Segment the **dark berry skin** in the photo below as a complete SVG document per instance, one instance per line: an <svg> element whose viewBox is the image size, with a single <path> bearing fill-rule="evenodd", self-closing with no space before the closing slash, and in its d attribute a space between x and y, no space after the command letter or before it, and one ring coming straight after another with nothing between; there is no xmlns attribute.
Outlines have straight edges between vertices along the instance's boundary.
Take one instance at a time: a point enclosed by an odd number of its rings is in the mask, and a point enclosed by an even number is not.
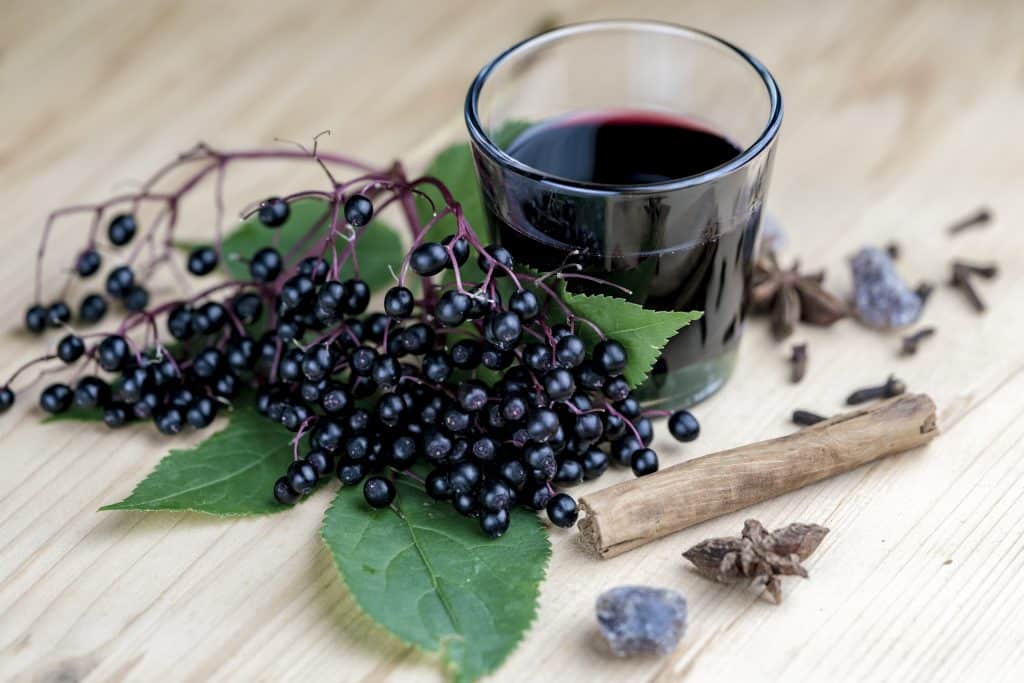
<svg viewBox="0 0 1024 683"><path fill-rule="evenodd" d="M212 334L221 330L227 321L227 312L223 305L217 302L207 302L193 313L192 323L195 331L201 334Z"/></svg>
<svg viewBox="0 0 1024 683"><path fill-rule="evenodd" d="M542 409L534 413L529 420L527 424L527 431L531 439L538 443L544 443L554 436L560 426L557 414L553 411L546 409Z"/></svg>
<svg viewBox="0 0 1024 683"><path fill-rule="evenodd" d="M121 214L114 217L108 226L108 237L110 242L116 246L122 246L131 242L137 231L137 224L135 218L130 214Z"/></svg>
<svg viewBox="0 0 1024 683"><path fill-rule="evenodd" d="M478 257L478 265L485 273L493 267L494 269L494 276L500 277L507 274L506 269L511 269L515 266L511 253L503 247L496 245L490 245L485 248L486 253L490 258L482 254ZM493 264L495 260L506 268Z"/></svg>
<svg viewBox="0 0 1024 683"><path fill-rule="evenodd" d="M502 509L500 510L487 512L480 516L479 522L482 531L490 538L495 539L500 537L508 530L510 523L510 516L508 510Z"/></svg>
<svg viewBox="0 0 1024 683"><path fill-rule="evenodd" d="M344 295L341 301L341 306L348 315L359 315L365 312L370 300L371 295L371 291L368 285L365 281L357 279L351 279L343 282L343 289Z"/></svg>
<svg viewBox="0 0 1024 683"><path fill-rule="evenodd" d="M6 412L15 404L15 394L9 387L5 386L0 387L0 415Z"/></svg>
<svg viewBox="0 0 1024 683"><path fill-rule="evenodd" d="M690 442L694 440L699 436L700 430L700 425L696 418L688 410L681 410L672 414L668 421L668 425L670 432L675 439L681 442Z"/></svg>
<svg viewBox="0 0 1024 683"><path fill-rule="evenodd" d="M79 254L78 258L76 259L75 270L80 277L85 278L92 276L98 271L102 263L102 259L99 253L93 249L88 249Z"/></svg>
<svg viewBox="0 0 1024 683"><path fill-rule="evenodd" d="M607 397L615 401L619 401L623 400L629 396L630 390L628 382L622 377L617 376L608 379L604 387L604 392Z"/></svg>
<svg viewBox="0 0 1024 683"><path fill-rule="evenodd" d="M279 228L286 222L290 214L290 208L288 203L282 199L277 197L273 197L265 200L260 204L258 211L258 220L265 226L271 228Z"/></svg>
<svg viewBox="0 0 1024 683"><path fill-rule="evenodd" d="M586 349L582 340L578 337L574 335L569 335L559 340L556 345L555 355L558 363L561 367L571 369L580 365L586 357Z"/></svg>
<svg viewBox="0 0 1024 683"><path fill-rule="evenodd" d="M280 254L277 250L267 247L259 250L254 254L250 262L249 267L250 274L255 281L262 282L271 282L279 276L283 267L283 262Z"/></svg>
<svg viewBox="0 0 1024 683"><path fill-rule="evenodd" d="M216 250L210 247L199 247L192 250L189 255L187 261L187 268L190 273L197 276L204 276L209 274L217 267L219 259Z"/></svg>
<svg viewBox="0 0 1024 683"><path fill-rule="evenodd" d="M113 372L121 370L125 365L129 357L130 350L126 341L123 337L116 335L110 335L103 339L98 348L98 360L101 367L108 372Z"/></svg>
<svg viewBox="0 0 1024 683"><path fill-rule="evenodd" d="M530 321L537 317L540 311L540 304L538 299L535 294L531 291L523 289L516 292L509 298L509 309L515 312L524 321Z"/></svg>
<svg viewBox="0 0 1024 683"><path fill-rule="evenodd" d="M617 463L622 466L631 466L632 462L632 457L635 452L643 448L642 444L636 440L635 436L630 433L612 442L611 449L611 458Z"/></svg>
<svg viewBox="0 0 1024 683"><path fill-rule="evenodd" d="M453 290L449 290L442 295L438 301L435 311L436 317L445 325L451 327L456 327L464 322L471 307L471 298L466 294Z"/></svg>
<svg viewBox="0 0 1024 683"><path fill-rule="evenodd" d="M453 242L455 235L449 235L442 240L442 246L452 245L452 252L454 253L456 262L459 266L463 266L468 260L470 253L470 247L468 241L461 238Z"/></svg>
<svg viewBox="0 0 1024 683"><path fill-rule="evenodd" d="M131 291L135 284L134 271L128 266L120 266L110 271L107 277L105 287L108 294L116 299L122 299Z"/></svg>
<svg viewBox="0 0 1024 683"><path fill-rule="evenodd" d="M485 324L485 335L490 342L500 349L507 350L513 348L518 342L522 333L522 325L519 316L511 310L490 315Z"/></svg>
<svg viewBox="0 0 1024 683"><path fill-rule="evenodd" d="M378 356L377 351L369 347L358 347L353 349L349 356L349 365L354 373L363 376L369 376L372 372L373 368Z"/></svg>
<svg viewBox="0 0 1024 683"><path fill-rule="evenodd" d="M40 334L45 330L47 323L47 309L40 305L33 305L26 311L25 318L25 326L27 330L35 334Z"/></svg>
<svg viewBox="0 0 1024 683"><path fill-rule="evenodd" d="M365 475L365 470L362 463L356 463L342 460L337 466L337 476L344 486L353 486L359 483Z"/></svg>
<svg viewBox="0 0 1024 683"><path fill-rule="evenodd" d="M416 247L409 256L409 266L418 274L422 276L432 276L438 274L449 265L449 259L447 251L441 244L434 242L427 242Z"/></svg>
<svg viewBox="0 0 1024 683"><path fill-rule="evenodd" d="M517 488L523 485L526 479L526 473L522 463L517 460L510 460L501 464L498 471L502 479L512 487Z"/></svg>
<svg viewBox="0 0 1024 683"><path fill-rule="evenodd" d="M104 408L103 413L103 422L110 428L116 428L124 425L128 420L128 414L124 404L113 404Z"/></svg>
<svg viewBox="0 0 1024 683"><path fill-rule="evenodd" d="M653 425L652 421L646 417L642 417L633 421L635 428L639 434L644 445L645 446L649 446L653 440L654 436Z"/></svg>
<svg viewBox="0 0 1024 683"><path fill-rule="evenodd" d="M194 312L190 306L182 304L172 309L169 313L167 319L167 326L170 333L175 339L182 341L190 339L195 333L193 322Z"/></svg>
<svg viewBox="0 0 1024 683"><path fill-rule="evenodd" d="M570 496L564 493L557 493L547 502L546 509L549 520L557 526L564 528L570 528L576 523L578 516L578 509L576 501Z"/></svg>
<svg viewBox="0 0 1024 683"><path fill-rule="evenodd" d="M469 370L477 367L481 361L482 349L480 343L474 340L464 339L452 345L450 353L452 362L456 367Z"/></svg>
<svg viewBox="0 0 1024 683"><path fill-rule="evenodd" d="M407 318L411 315L414 305L414 296L411 290L402 286L395 286L388 290L385 296L384 303L384 310L390 316L397 319Z"/></svg>
<svg viewBox="0 0 1024 683"><path fill-rule="evenodd" d="M396 490L394 484L388 479L381 477L370 477L365 483L363 488L365 501L373 508L384 508L390 505L394 500L396 496Z"/></svg>
<svg viewBox="0 0 1024 683"><path fill-rule="evenodd" d="M431 382L440 383L446 381L450 376L452 372L452 366L448 357L443 351L431 351L424 356L422 364L423 373Z"/></svg>
<svg viewBox="0 0 1024 683"><path fill-rule="evenodd" d="M562 484L575 484L581 482L584 478L584 471L580 462L572 459L565 459L559 463L558 469L552 481Z"/></svg>
<svg viewBox="0 0 1024 683"><path fill-rule="evenodd" d="M72 405L73 397L73 392L66 384L56 383L45 388L40 396L40 405L43 410L51 414L57 414L65 412Z"/></svg>
<svg viewBox="0 0 1024 683"><path fill-rule="evenodd" d="M606 339L597 344L592 354L593 360L598 369L606 376L611 376L620 374L625 369L628 358L624 347L618 342L614 340Z"/></svg>
<svg viewBox="0 0 1024 683"><path fill-rule="evenodd" d="M552 494L546 485L541 485L528 492L523 502L528 507L537 511L544 510L552 498Z"/></svg>
<svg viewBox="0 0 1024 683"><path fill-rule="evenodd" d="M148 306L149 300L149 294L147 290L140 286L134 286L125 295L123 301L125 308L129 311L135 312L144 310Z"/></svg>
<svg viewBox="0 0 1024 683"><path fill-rule="evenodd" d="M565 400L571 397L576 389L574 380L571 373L567 370L563 368L557 368L548 372L544 377L543 382L545 390L551 399L556 401Z"/></svg>
<svg viewBox="0 0 1024 683"><path fill-rule="evenodd" d="M58 301L51 304L47 309L47 322L50 327L55 328L61 327L70 321L71 317L71 313L70 309L64 301Z"/></svg>
<svg viewBox="0 0 1024 683"><path fill-rule="evenodd" d="M63 362L68 364L73 363L79 359L85 352L85 344L81 338L73 334L69 334L64 337L58 342L57 351L57 355Z"/></svg>
<svg viewBox="0 0 1024 683"><path fill-rule="evenodd" d="M359 194L354 194L346 200L344 207L344 211L346 222L353 227L357 228L367 225L373 217L374 209L373 205L370 199L363 195Z"/></svg>
<svg viewBox="0 0 1024 683"><path fill-rule="evenodd" d="M447 475L443 470L435 469L427 477L425 481L425 489L428 495L435 500L447 500L451 498L452 494L451 487Z"/></svg>
<svg viewBox="0 0 1024 683"><path fill-rule="evenodd" d="M289 466L285 476L292 490L301 495L305 495L311 492L313 488L319 480L319 476L315 468L307 462L301 460L299 461L293 461Z"/></svg>
<svg viewBox="0 0 1024 683"><path fill-rule="evenodd" d="M292 490L286 477L281 477L275 482L273 492L275 498L279 503L287 505L294 505L300 498L299 494Z"/></svg>
<svg viewBox="0 0 1024 683"><path fill-rule="evenodd" d="M333 455L319 450L314 450L307 454L305 461L314 467L320 477L328 476L334 468L334 460Z"/></svg>
<svg viewBox="0 0 1024 683"><path fill-rule="evenodd" d="M78 317L80 321L89 324L93 324L99 322L105 316L108 307L105 299L100 294L88 294L82 300L79 309L79 313Z"/></svg>
<svg viewBox="0 0 1024 683"><path fill-rule="evenodd" d="M583 455L582 463L584 479L591 480L600 477L607 469L609 465L609 460L608 456L603 450L596 448L589 448Z"/></svg>
<svg viewBox="0 0 1024 683"><path fill-rule="evenodd" d="M631 457L631 468L634 474L638 477L647 475L657 471L659 465L657 455L652 449L647 448L643 448L634 452Z"/></svg>
<svg viewBox="0 0 1024 683"><path fill-rule="evenodd" d="M193 427L197 429L201 429L210 425L216 416L217 410L217 403L206 397L202 397L197 400L190 406L186 412L186 421Z"/></svg>

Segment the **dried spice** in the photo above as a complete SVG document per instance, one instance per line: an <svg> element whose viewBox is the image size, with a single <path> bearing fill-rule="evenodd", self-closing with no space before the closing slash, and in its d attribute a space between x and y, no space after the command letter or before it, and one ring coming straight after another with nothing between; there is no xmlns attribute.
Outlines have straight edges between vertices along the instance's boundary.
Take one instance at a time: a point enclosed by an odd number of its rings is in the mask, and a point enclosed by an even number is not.
<svg viewBox="0 0 1024 683"><path fill-rule="evenodd" d="M600 594L596 606L596 612L600 630L614 656L625 657L640 654L667 654L676 648L686 629L687 617L687 606L685 598L677 591L641 586L620 586Z"/></svg>
<svg viewBox="0 0 1024 683"><path fill-rule="evenodd" d="M886 252L893 261L900 259L900 247L898 243L893 241L888 243L885 247Z"/></svg>
<svg viewBox="0 0 1024 683"><path fill-rule="evenodd" d="M936 331L934 327L926 327L902 338L901 345L901 355L915 355L921 342L926 339L934 335Z"/></svg>
<svg viewBox="0 0 1024 683"><path fill-rule="evenodd" d="M780 340L789 336L798 321L816 325L829 326L848 314L848 308L842 300L823 288L824 270L813 273L801 273L797 262L789 269L782 269L773 254L757 262L751 291L751 302L754 312L770 313L773 336Z"/></svg>
<svg viewBox="0 0 1024 683"><path fill-rule="evenodd" d="M978 294L973 284L974 276L990 279L994 278L999 273L996 264L987 264L983 265L954 261L952 268L952 275L950 281L951 286L960 290L965 296L974 309L979 312L984 312L986 306Z"/></svg>
<svg viewBox="0 0 1024 683"><path fill-rule="evenodd" d="M791 372L791 381L798 384L804 377L806 373L808 358L806 343L793 344L790 358Z"/></svg>
<svg viewBox="0 0 1024 683"><path fill-rule="evenodd" d="M777 603L782 603L780 576L793 575L808 578L808 573L800 562L808 558L819 545L829 530L821 525L794 523L769 533L758 520L746 520L741 537L730 537L707 539L684 552L683 556L692 563L701 575L720 583L731 583L745 580L754 585L767 589Z"/></svg>
<svg viewBox="0 0 1024 683"><path fill-rule="evenodd" d="M874 247L865 247L850 259L854 284L854 307L858 316L865 324L878 329L889 329L909 325L918 319L923 309L921 297L907 285L897 272L892 259L885 250Z"/></svg>
<svg viewBox="0 0 1024 683"><path fill-rule="evenodd" d="M846 400L846 405L856 405L877 399L890 398L900 395L906 392L906 384L891 374L883 385L868 387L856 390L849 395Z"/></svg>
<svg viewBox="0 0 1024 683"><path fill-rule="evenodd" d="M988 224L992 218L992 213L990 209L986 207L982 207L974 212L950 225L947 230L951 234L955 234L971 228L978 227Z"/></svg>
<svg viewBox="0 0 1024 683"><path fill-rule="evenodd" d="M794 411L791 418L793 423L800 426L810 426L826 420L826 417L810 411L798 409Z"/></svg>

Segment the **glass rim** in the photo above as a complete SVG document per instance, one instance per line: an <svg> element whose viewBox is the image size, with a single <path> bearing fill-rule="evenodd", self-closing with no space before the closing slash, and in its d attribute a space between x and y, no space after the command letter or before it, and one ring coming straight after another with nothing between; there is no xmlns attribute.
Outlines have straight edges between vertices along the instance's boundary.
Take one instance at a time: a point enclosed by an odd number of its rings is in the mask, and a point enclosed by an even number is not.
<svg viewBox="0 0 1024 683"><path fill-rule="evenodd" d="M741 168L759 155L772 143L781 125L783 109L781 93L773 75L760 61L748 52L713 34L694 28L668 22L649 20L598 20L565 25L536 35L521 41L504 50L486 64L476 75L467 93L464 112L466 124L472 141L498 162L531 179L574 190L610 194L657 192L681 189L704 184L725 176ZM482 91L492 73L507 60L541 46L583 33L594 31L623 30L671 33L678 36L709 41L733 53L754 70L761 79L769 96L770 108L768 119L756 140L733 159L698 174L655 183L611 185L574 180L548 174L520 161L506 152L494 142L481 124L478 103Z"/></svg>

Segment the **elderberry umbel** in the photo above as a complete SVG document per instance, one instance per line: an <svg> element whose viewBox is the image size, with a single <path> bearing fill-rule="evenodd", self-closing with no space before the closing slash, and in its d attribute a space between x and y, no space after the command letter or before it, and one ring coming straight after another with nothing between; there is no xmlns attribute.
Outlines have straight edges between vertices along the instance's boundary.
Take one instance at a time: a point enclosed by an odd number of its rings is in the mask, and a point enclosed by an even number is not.
<svg viewBox="0 0 1024 683"><path fill-rule="evenodd" d="M36 334L59 329L46 354L20 368L0 389L0 414L14 408L18 377L29 367L74 368L67 383L53 380L42 392L38 404L50 414L75 409L96 411L111 429L146 420L167 436L210 426L220 414L249 405L278 425L293 447L294 459L266 494L290 506L336 475L344 486L360 486L367 506L383 510L401 503L402 485L418 487L459 514L474 519L486 536L497 537L508 531L515 508L545 512L554 526L571 527L579 517L577 503L563 488L602 476L612 465L631 469L639 477L658 471L651 418L664 412L643 412L623 374L630 363L626 346L574 314L543 275L521 270L505 247L483 244L447 187L432 177L409 180L397 164L381 170L335 155L273 150L222 152L200 145L167 168L190 167L192 175L165 192L152 189L169 173L165 167L139 193L54 212L43 231L43 255L55 220L77 214L92 217L92 227L63 272L89 289L75 293L76 316L64 299L75 287L59 286L60 299L44 299L43 261L40 256L35 301L25 312L25 328ZM205 181L252 159L286 159L316 163L326 172L328 187L274 196L253 204L252 216L267 239L250 253L227 252L220 229L185 253L173 250L178 204ZM407 206L429 190L443 198L426 224L407 212L411 243L403 259L391 265L397 281L375 293L361 277L355 246L375 226L373 218L388 206ZM323 202L323 220L284 241L297 200ZM692 414L681 410L668 421L673 436L685 442L697 437L700 428ZM186 282L189 293L168 295L151 280L164 268ZM438 242L428 239L439 219L454 216L456 231ZM107 331L82 330L116 311L119 320ZM241 263L246 277L234 279L220 267ZM216 206L223 205L221 182L213 182ZM462 270L472 260L480 269L475 277Z"/></svg>

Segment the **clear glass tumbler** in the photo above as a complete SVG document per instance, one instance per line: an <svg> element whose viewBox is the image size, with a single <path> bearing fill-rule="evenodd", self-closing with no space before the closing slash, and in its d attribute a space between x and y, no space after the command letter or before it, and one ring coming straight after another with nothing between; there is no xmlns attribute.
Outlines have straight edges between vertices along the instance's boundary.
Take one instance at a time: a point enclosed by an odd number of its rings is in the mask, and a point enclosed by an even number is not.
<svg viewBox="0 0 1024 683"><path fill-rule="evenodd" d="M632 301L654 309L701 310L705 315L670 340L641 393L645 404L679 407L700 401L719 389L733 370L746 312L746 301L776 137L782 117L782 101L773 77L757 59L723 40L693 29L649 21L609 21L572 25L535 36L503 52L481 70L469 90L465 113L492 235L524 263L546 270L572 261L588 273L627 287ZM588 285L586 291L623 296L617 289ZM715 146L723 144L733 151L723 156ZM599 127L612 120L614 131Z"/></svg>

